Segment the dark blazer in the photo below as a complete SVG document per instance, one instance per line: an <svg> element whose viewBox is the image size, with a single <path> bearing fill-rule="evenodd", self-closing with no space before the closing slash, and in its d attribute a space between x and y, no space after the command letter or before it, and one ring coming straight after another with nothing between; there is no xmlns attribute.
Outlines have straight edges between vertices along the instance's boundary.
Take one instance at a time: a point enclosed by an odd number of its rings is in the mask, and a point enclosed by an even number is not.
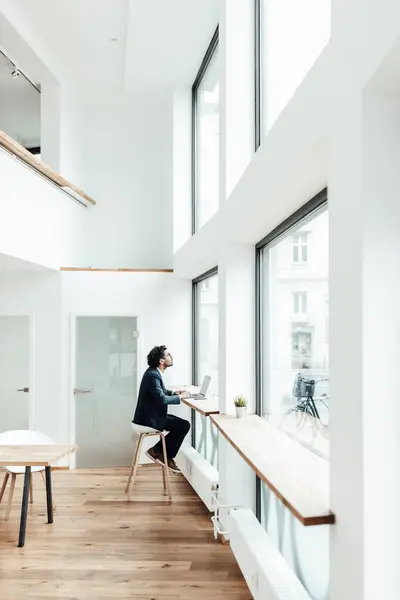
<svg viewBox="0 0 400 600"><path fill-rule="evenodd" d="M173 405L180 404L180 397L169 390L166 390L160 372L155 368L148 368L144 374L140 386L137 405L133 420L135 424L151 427L162 431L164 429L167 415L168 405Z"/></svg>

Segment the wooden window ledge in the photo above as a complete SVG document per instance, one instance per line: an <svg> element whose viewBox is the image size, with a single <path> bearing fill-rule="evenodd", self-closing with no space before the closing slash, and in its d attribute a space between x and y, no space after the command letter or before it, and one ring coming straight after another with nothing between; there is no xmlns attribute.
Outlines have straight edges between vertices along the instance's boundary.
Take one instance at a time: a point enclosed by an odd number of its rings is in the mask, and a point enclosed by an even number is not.
<svg viewBox="0 0 400 600"><path fill-rule="evenodd" d="M219 403L217 398L208 398L204 400L186 399L182 399L182 403L186 405L203 416L208 416L212 415L219 414ZM183 389L187 391L192 394L198 394L200 389L198 386L188 385L184 385L180 386L176 386L172 387L172 391L182 390Z"/></svg>
<svg viewBox="0 0 400 600"><path fill-rule="evenodd" d="M303 525L308 526L331 524L335 523L335 516L329 509L330 502L329 479L329 463L292 439L284 433L257 415L250 415L241 419L226 415L211 415L211 419L219 431L261 479Z"/></svg>

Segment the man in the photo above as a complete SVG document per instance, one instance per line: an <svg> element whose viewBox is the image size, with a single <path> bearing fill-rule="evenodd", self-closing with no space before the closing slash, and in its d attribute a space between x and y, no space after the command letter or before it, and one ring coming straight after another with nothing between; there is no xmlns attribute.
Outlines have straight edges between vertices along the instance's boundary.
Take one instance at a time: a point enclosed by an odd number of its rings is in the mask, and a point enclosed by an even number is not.
<svg viewBox="0 0 400 600"><path fill-rule="evenodd" d="M173 366L173 360L172 356L165 346L155 346L146 357L149 367L144 374L140 386L137 405L133 421L136 424L151 427L158 430L169 432L166 436L167 462L169 469L174 472L179 473L180 471L174 460L190 428L189 422L179 417L167 414L168 405L178 405L187 394L183 391L174 392L165 389L162 377L166 369ZM156 462L164 463L161 440L146 452L147 456Z"/></svg>

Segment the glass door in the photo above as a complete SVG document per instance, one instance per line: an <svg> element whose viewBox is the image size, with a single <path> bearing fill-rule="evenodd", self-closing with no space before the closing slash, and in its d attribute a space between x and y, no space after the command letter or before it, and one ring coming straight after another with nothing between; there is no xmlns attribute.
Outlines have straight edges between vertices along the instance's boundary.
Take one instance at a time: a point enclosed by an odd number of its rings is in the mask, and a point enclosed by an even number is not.
<svg viewBox="0 0 400 600"><path fill-rule="evenodd" d="M29 404L30 388L30 321L29 316L0 316L0 432L16 429L29 429L30 403Z"/></svg>
<svg viewBox="0 0 400 600"><path fill-rule="evenodd" d="M137 390L137 333L137 317L87 316L76 317L76 339L75 358L76 362L75 405L75 438L80 450L76 454L76 468L116 467L130 465L132 458L133 448L131 422L136 402Z"/></svg>

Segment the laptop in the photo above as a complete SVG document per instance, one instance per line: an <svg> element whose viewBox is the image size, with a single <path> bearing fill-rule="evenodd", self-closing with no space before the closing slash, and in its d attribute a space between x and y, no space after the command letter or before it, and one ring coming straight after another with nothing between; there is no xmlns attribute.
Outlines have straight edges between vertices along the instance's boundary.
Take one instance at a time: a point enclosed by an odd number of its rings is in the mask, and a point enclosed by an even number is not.
<svg viewBox="0 0 400 600"><path fill-rule="evenodd" d="M200 390L201 391L197 394L190 394L189 398L191 399L200 400L204 400L206 399L211 379L211 377L207 375L206 374L203 381Z"/></svg>

